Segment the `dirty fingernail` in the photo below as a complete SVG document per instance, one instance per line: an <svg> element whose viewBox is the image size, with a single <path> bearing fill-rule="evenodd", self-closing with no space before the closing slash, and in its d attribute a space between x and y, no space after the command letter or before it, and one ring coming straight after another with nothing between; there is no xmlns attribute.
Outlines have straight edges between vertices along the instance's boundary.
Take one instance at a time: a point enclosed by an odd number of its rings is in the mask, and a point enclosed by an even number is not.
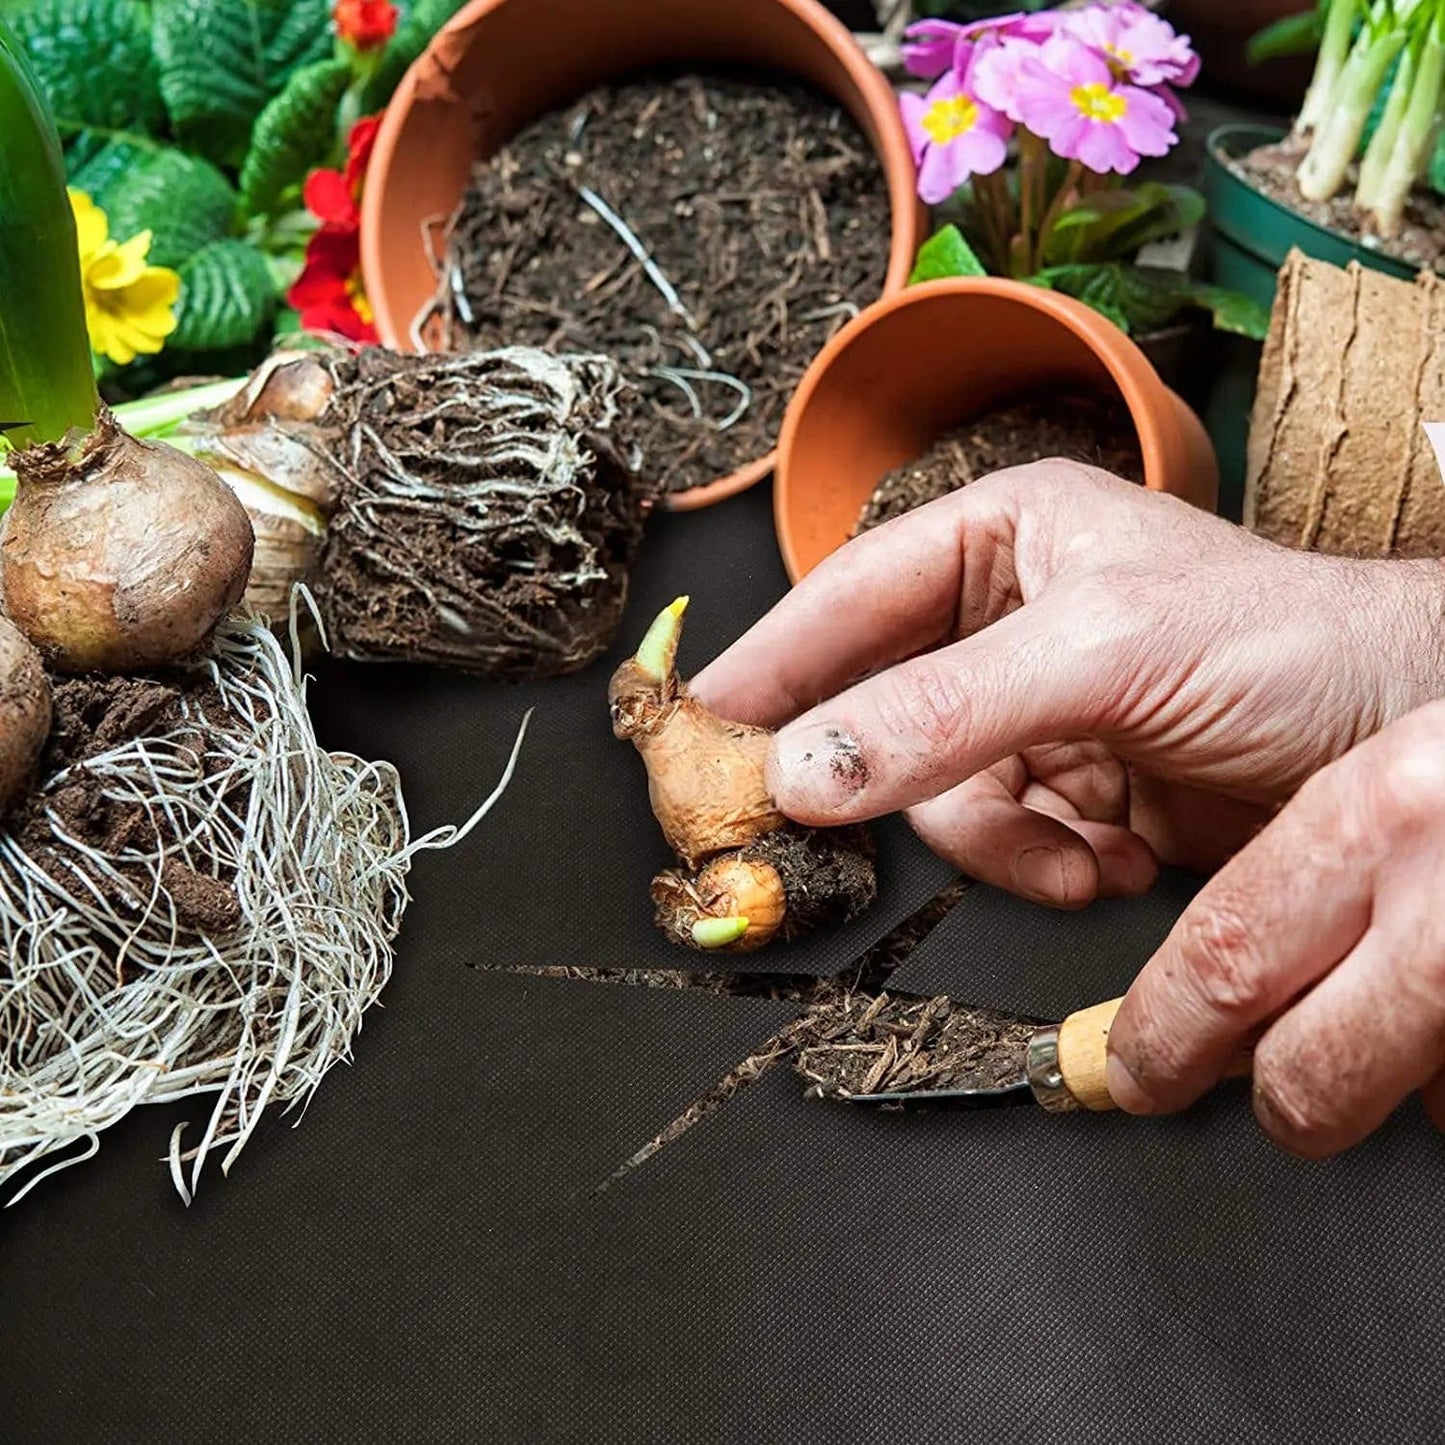
<svg viewBox="0 0 1445 1445"><path fill-rule="evenodd" d="M772 785L779 804L785 812L806 814L810 817L845 808L867 783L870 772L857 742L842 729L830 724L810 724L783 730L777 737L772 762Z"/></svg>
<svg viewBox="0 0 1445 1445"><path fill-rule="evenodd" d="M1119 1108L1132 1114L1150 1114L1156 1112L1156 1106L1152 1098L1143 1088L1123 1060L1111 1051L1106 1057L1105 1082L1109 1094Z"/></svg>
<svg viewBox="0 0 1445 1445"><path fill-rule="evenodd" d="M1060 850L1052 847L1035 847L1023 851L1014 859L1013 876L1016 890L1039 901L1055 903L1064 901L1067 895L1063 856Z"/></svg>

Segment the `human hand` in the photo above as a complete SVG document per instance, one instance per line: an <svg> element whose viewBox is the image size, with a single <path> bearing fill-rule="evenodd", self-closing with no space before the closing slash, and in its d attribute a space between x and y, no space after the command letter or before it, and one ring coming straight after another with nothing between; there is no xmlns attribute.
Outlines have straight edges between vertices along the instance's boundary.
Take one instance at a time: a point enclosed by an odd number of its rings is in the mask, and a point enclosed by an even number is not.
<svg viewBox="0 0 1445 1445"><path fill-rule="evenodd" d="M1054 460L997 474L869 533L834 554L692 684L704 701L727 717L779 727L768 780L781 810L805 824L836 825L905 809L923 839L969 874L1052 904L1078 907L1101 893L1138 893L1153 882L1155 858L1211 866L1239 846L1305 779L1389 722L1445 691L1440 618L1445 602L1445 567L1436 563L1365 562L1286 551L1184 504L1077 464Z"/></svg>
<svg viewBox="0 0 1445 1445"><path fill-rule="evenodd" d="M1307 782L1267 828L1204 887L1133 985L1110 1029L1106 1083L1116 1104L1137 1113L1171 1112L1186 1106L1219 1080L1231 1057L1255 1037L1254 1109L1264 1129L1282 1146L1310 1158L1349 1148L1376 1128L1409 1093L1420 1089L1435 1124L1445 1129L1445 702L1438 701L1394 723Z"/></svg>

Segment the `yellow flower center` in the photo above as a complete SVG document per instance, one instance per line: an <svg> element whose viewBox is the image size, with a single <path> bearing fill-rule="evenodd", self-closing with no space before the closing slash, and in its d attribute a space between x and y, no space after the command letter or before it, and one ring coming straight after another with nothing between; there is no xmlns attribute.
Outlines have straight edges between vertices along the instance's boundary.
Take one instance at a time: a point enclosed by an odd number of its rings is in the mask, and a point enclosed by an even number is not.
<svg viewBox="0 0 1445 1445"><path fill-rule="evenodd" d="M1089 119L1106 123L1116 123L1127 111L1127 102L1123 96L1113 91L1101 81L1073 87L1069 96L1082 115Z"/></svg>
<svg viewBox="0 0 1445 1445"><path fill-rule="evenodd" d="M364 292L361 271L355 271L347 279L345 286L346 292L359 319L366 324L372 324L374 320L374 312Z"/></svg>
<svg viewBox="0 0 1445 1445"><path fill-rule="evenodd" d="M1122 64L1125 68L1133 66L1134 58L1132 52L1112 44L1105 44L1104 49Z"/></svg>
<svg viewBox="0 0 1445 1445"><path fill-rule="evenodd" d="M935 143L945 144L970 131L978 120L978 108L974 101L965 95L957 95L949 98L936 100L923 115L921 124Z"/></svg>

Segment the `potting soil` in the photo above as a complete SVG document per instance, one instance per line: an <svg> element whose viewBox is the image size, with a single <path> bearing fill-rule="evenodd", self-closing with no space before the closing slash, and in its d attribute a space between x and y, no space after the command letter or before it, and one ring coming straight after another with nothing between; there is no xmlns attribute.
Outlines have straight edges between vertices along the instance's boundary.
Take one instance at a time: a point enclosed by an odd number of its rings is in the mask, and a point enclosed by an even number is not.
<svg viewBox="0 0 1445 1445"><path fill-rule="evenodd" d="M1118 398L1077 396L1058 394L992 410L941 436L925 454L887 473L865 505L854 530L856 535L948 494L993 471L1053 457L1084 461L1135 482L1143 481L1143 464L1135 428L1127 407Z"/></svg>
<svg viewBox="0 0 1445 1445"><path fill-rule="evenodd" d="M525 344L608 353L636 386L635 419L621 430L641 447L645 473L668 490L685 490L729 473L771 451L786 403L810 360L836 330L881 293L890 247L890 212L884 173L867 139L838 104L790 81L756 77L687 74L646 78L593 90L565 110L545 115L478 168L450 227L448 268L441 298L456 340L474 346Z"/></svg>
<svg viewBox="0 0 1445 1445"><path fill-rule="evenodd" d="M1367 242L1382 252L1425 270L1445 270L1445 202L1433 191L1418 185L1408 197L1399 235L1387 239L1375 236L1368 216L1357 211L1352 200L1358 167L1351 166L1345 187L1328 201L1308 201L1300 192L1296 174L1309 147L1298 137L1292 137L1258 148L1241 157L1227 159L1227 164L1241 177L1287 209L1349 239Z"/></svg>

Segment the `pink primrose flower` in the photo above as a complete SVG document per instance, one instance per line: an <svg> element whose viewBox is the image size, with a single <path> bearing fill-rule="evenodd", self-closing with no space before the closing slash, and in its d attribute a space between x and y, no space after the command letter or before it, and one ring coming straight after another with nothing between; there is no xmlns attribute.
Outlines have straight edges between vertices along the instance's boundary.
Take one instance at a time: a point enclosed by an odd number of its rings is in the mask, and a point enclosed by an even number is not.
<svg viewBox="0 0 1445 1445"><path fill-rule="evenodd" d="M1058 156L1078 160L1097 173L1134 171L1141 156L1163 156L1177 140L1170 105L1149 90L1121 82L1100 53L1061 34L1031 54L1020 58L1009 85L1007 114L1047 141ZM978 89L982 97L995 104L997 90L980 76Z"/></svg>
<svg viewBox="0 0 1445 1445"><path fill-rule="evenodd" d="M1168 22L1135 3L1096 4L1059 15L1065 32L1104 53L1119 78L1144 88L1165 84L1187 87L1198 77L1201 59L1192 49L1189 36L1178 34Z"/></svg>
<svg viewBox="0 0 1445 1445"><path fill-rule="evenodd" d="M937 204L945 199L975 174L988 175L1004 165L1011 128L1008 118L967 92L957 74L949 71L923 96L907 93L900 96L900 107L918 169L918 194L926 203Z"/></svg>

